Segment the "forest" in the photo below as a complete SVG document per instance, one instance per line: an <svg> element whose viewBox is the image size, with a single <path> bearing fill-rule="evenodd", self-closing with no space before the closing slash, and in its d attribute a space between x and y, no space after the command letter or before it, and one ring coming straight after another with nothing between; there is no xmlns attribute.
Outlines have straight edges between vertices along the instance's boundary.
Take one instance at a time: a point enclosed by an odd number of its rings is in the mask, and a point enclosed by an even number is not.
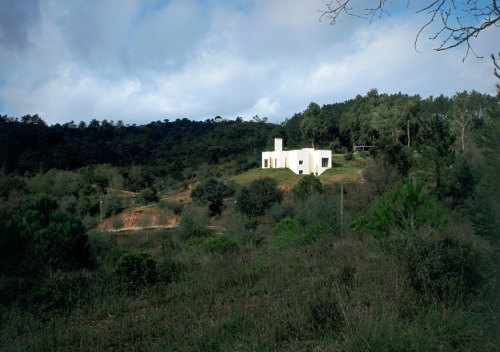
<svg viewBox="0 0 500 352"><path fill-rule="evenodd" d="M108 120L47 125L41 116L0 117L0 349L4 351L104 350L291 351L495 351L500 350L500 289L499 280L500 198L500 87L496 96L471 91L457 92L453 97L379 93L376 88L347 101L320 106L314 103L280 123L271 123L265 118L194 121L184 119L158 121L138 126ZM332 150L334 166L323 175L296 176L289 170L261 170L261 151L272 150L274 138L282 138L287 149L311 147ZM155 216L137 218L134 229L125 229L125 215L135 211Z"/></svg>

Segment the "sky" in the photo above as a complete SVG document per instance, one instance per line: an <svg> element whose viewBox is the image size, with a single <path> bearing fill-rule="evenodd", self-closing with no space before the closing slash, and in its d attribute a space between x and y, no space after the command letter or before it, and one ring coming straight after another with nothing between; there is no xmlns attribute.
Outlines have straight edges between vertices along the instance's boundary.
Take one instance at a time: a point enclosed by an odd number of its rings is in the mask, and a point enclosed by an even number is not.
<svg viewBox="0 0 500 352"><path fill-rule="evenodd" d="M266 117L272 122L280 122L306 109L310 101L320 105L346 101L375 88L381 93L419 94L424 98L443 94L450 97L460 91L475 90L481 93L496 94L491 54L498 52L500 42L497 27L486 31L473 41L475 52L485 58L477 59L470 53L464 63L465 47L443 52L433 50L439 43L428 39L434 32L430 29L422 33L415 49L415 37L427 18L425 13L415 14L423 0L416 0L407 7L389 8L389 13L372 22L346 16L332 27L326 18L320 21L321 10L326 8L323 0L40 0L0 0L0 114L15 117L38 113L48 124L97 120L122 121L126 124L146 124L153 121L182 118L205 120L217 116L233 119L239 116L248 121L254 116Z"/></svg>

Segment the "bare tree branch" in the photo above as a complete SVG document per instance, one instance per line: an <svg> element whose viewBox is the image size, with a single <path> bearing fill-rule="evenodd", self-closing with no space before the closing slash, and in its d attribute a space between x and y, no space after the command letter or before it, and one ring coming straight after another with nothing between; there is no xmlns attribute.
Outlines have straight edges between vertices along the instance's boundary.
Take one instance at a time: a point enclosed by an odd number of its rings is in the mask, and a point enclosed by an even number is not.
<svg viewBox="0 0 500 352"><path fill-rule="evenodd" d="M424 6L415 13L428 13L428 19L419 30L415 38L414 47L417 52L417 43L423 31L432 25L439 23L440 29L428 39L442 41L434 50L443 51L464 45L466 47L465 60L471 51L479 59L471 44L472 39L491 26L500 27L500 8L497 0L429 0L428 4ZM346 15L366 19L372 22L375 17L381 18L383 14L389 14L387 8L392 2L388 0L376 0L372 8L368 5L360 10L354 10L353 0L332 0L326 4L326 9L321 11L320 21L325 17L330 21L330 25L335 25L340 17Z"/></svg>

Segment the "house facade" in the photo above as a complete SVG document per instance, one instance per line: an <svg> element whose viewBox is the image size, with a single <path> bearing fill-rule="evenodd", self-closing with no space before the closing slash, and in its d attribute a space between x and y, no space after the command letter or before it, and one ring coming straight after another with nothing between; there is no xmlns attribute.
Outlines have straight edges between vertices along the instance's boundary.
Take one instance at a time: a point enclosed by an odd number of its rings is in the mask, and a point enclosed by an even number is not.
<svg viewBox="0 0 500 352"><path fill-rule="evenodd" d="M281 138L276 138L274 141L274 151L267 151L262 153L262 169L273 168L288 168L297 174L311 174L320 175L326 170L332 167L332 155L330 150L316 150L312 148L306 148L299 150L283 151L283 143Z"/></svg>

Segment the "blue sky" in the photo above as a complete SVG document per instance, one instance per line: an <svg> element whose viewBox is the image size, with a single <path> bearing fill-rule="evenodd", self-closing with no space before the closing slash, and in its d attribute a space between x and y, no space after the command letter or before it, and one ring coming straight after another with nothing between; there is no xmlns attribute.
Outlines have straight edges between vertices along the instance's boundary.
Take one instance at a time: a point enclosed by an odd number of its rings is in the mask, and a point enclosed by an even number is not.
<svg viewBox="0 0 500 352"><path fill-rule="evenodd" d="M451 97L455 92L473 89L482 93L496 94L490 54L498 51L498 29L494 28L481 34L473 43L476 52L485 58L477 59L471 55L462 63L465 47L440 53L433 50L439 44L426 39L434 32L424 32L418 43L418 53L413 46L416 34L427 18L424 14L415 15L421 1L410 2L410 7L399 7L372 23L354 18L342 18L336 26L329 26L327 19L319 23L320 11L326 7L322 0L206 0L106 0L95 2L84 0L0 0L0 113L15 117L38 113L48 124L108 119L133 124L143 124L158 120L184 118L203 120L219 115L231 119L240 116L247 120L257 115L278 123L306 108L309 102L324 104L345 101L376 87L380 93L397 93L420 94L423 98L443 94Z"/></svg>

